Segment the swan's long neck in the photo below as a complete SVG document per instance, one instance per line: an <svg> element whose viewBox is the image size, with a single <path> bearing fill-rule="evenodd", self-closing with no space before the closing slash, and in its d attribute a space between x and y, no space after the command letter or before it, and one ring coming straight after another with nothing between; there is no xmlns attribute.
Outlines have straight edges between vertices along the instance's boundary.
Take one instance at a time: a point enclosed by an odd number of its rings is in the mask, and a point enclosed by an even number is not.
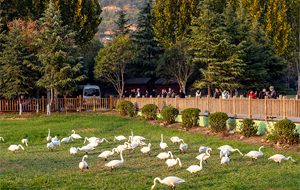
<svg viewBox="0 0 300 190"><path fill-rule="evenodd" d="M181 139L180 138L179 143L180 141L183 142L184 145L185 143L183 139Z"/></svg>
<svg viewBox="0 0 300 190"><path fill-rule="evenodd" d="M172 153L173 152L169 151L168 152L169 157L171 154L171 157L173 157Z"/></svg>
<svg viewBox="0 0 300 190"><path fill-rule="evenodd" d="M105 140L107 143L108 141L104 138L100 141L103 142Z"/></svg>
<svg viewBox="0 0 300 190"><path fill-rule="evenodd" d="M210 156L208 147L206 150L206 155Z"/></svg>
<svg viewBox="0 0 300 190"><path fill-rule="evenodd" d="M116 135L114 138L114 142L116 139Z"/></svg>
<svg viewBox="0 0 300 190"><path fill-rule="evenodd" d="M262 153L261 150L263 147L260 147L259 150L260 153Z"/></svg>
<svg viewBox="0 0 300 190"><path fill-rule="evenodd" d="M155 187L157 179L161 184L162 180L158 177L157 176L154 180L154 186L153 184L152 189Z"/></svg>
<svg viewBox="0 0 300 190"><path fill-rule="evenodd" d="M133 131L131 129L131 135L133 139Z"/></svg>
<svg viewBox="0 0 300 190"><path fill-rule="evenodd" d="M85 143L87 139L88 141L88 138L86 136L84 142Z"/></svg>
<svg viewBox="0 0 300 190"><path fill-rule="evenodd" d="M48 137L50 137L50 128L48 131Z"/></svg>
<svg viewBox="0 0 300 190"><path fill-rule="evenodd" d="M200 160L200 167L202 170L203 166L202 167L203 158L205 156L202 156Z"/></svg>
<svg viewBox="0 0 300 190"><path fill-rule="evenodd" d="M176 160L176 164L179 162L180 167L182 165L180 159L178 157Z"/></svg>
<svg viewBox="0 0 300 190"><path fill-rule="evenodd" d="M19 144L18 147L18 149L23 146Z"/></svg>
<svg viewBox="0 0 300 190"><path fill-rule="evenodd" d="M85 155L82 159L82 162L84 162Z"/></svg>
<svg viewBox="0 0 300 190"><path fill-rule="evenodd" d="M73 134L75 134L75 131L73 129Z"/></svg>
<svg viewBox="0 0 300 190"><path fill-rule="evenodd" d="M122 150L120 154L121 160L121 162L125 162L124 161L122 154Z"/></svg>
<svg viewBox="0 0 300 190"><path fill-rule="evenodd" d="M233 151L237 151L242 155L243 155L242 151L241 153L239 149L233 149Z"/></svg>
<svg viewBox="0 0 300 190"><path fill-rule="evenodd" d="M163 134L161 134L161 143L163 143Z"/></svg>
<svg viewBox="0 0 300 190"><path fill-rule="evenodd" d="M289 159L294 162L295 162L290 155L289 157L285 159L288 161Z"/></svg>

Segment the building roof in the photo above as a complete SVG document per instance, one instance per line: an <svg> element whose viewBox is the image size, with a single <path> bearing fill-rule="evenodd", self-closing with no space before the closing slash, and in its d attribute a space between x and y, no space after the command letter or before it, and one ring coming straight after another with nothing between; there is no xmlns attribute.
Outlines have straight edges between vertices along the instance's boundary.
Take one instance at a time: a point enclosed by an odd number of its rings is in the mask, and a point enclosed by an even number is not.
<svg viewBox="0 0 300 190"><path fill-rule="evenodd" d="M152 79L150 78L129 78L131 79L127 79L125 82L125 84L146 84Z"/></svg>
<svg viewBox="0 0 300 190"><path fill-rule="evenodd" d="M154 82L156 83L154 84L165 84L163 83L170 84L177 84L177 80L173 79L170 79L168 82L166 79L160 78Z"/></svg>

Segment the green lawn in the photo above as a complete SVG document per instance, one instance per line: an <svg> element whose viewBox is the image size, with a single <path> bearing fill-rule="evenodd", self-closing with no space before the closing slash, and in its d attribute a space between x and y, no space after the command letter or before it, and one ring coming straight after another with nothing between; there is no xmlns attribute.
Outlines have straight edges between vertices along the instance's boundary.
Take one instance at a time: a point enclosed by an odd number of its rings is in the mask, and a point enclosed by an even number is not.
<svg viewBox="0 0 300 190"><path fill-rule="evenodd" d="M175 187L178 189L300 189L300 177L299 154L287 152L282 154L290 156L299 163L283 162L280 166L267 158L277 153L282 153L267 147L263 148L264 156L256 163L252 163L251 159L240 155L236 152L231 154L231 160L228 166L220 165L219 152L216 147L227 144L239 149L244 153L254 150L258 150L259 146L250 145L233 141L223 141L213 137L207 138L203 135L193 134L162 128L158 126L149 125L127 118L113 116L95 115L91 114L82 116L77 115L63 116L55 116L22 120L1 120L0 136L4 136L5 142L0 141L0 178L1 184L0 189L89 189L150 189L155 177L177 176L188 182ZM110 150L121 143L113 141L114 135L122 135L129 137L131 128L135 135L140 135L148 139L144 141L152 144L151 157L145 156L138 150L134 152L125 152L124 165L111 173L109 168L104 167L105 161L97 157L103 151ZM52 152L46 148L46 138L49 127L53 138L56 134L59 139L70 136L72 128L83 137L89 137L96 136L101 138L105 137L111 144L103 143L94 151L89 153L89 157L85 160L88 164L90 169L83 172L79 170L78 165L85 153L80 150L78 155L69 155L70 146L79 147L83 146L83 140L63 145ZM159 145L161 132L164 134L164 140L168 145L175 157L179 157L183 165L181 170L177 164L176 171L167 172L167 165L155 156L161 152ZM201 145L210 146L213 150L211 157L200 172L198 177L189 173L185 168L200 162L195 158L198 154L198 150ZM178 136L184 139L189 146L187 154L179 154L179 145L174 146L170 140L171 136ZM19 150L14 154L6 149L12 144L20 144L22 138L28 138L29 146L25 147L25 151ZM164 185L158 184L154 189L169 189ZM120 159L119 155L115 154L108 160Z"/></svg>

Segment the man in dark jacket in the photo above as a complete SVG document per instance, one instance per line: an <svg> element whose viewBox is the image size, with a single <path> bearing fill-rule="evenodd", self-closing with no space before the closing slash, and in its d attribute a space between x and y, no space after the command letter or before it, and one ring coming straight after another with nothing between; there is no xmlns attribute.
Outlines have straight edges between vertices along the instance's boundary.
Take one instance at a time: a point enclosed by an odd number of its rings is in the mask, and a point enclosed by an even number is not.
<svg viewBox="0 0 300 190"><path fill-rule="evenodd" d="M180 95L179 93L180 98L185 98L185 94L181 89L180 91Z"/></svg>
<svg viewBox="0 0 300 190"><path fill-rule="evenodd" d="M147 88L146 90L146 94L145 94L147 98L149 98L151 94L148 90Z"/></svg>
<svg viewBox="0 0 300 190"><path fill-rule="evenodd" d="M214 97L217 99L219 99L220 95L221 97L221 92L216 88L215 87L215 92Z"/></svg>
<svg viewBox="0 0 300 190"><path fill-rule="evenodd" d="M154 88L151 94L153 96L151 97L156 97L156 93Z"/></svg>
<svg viewBox="0 0 300 190"><path fill-rule="evenodd" d="M276 99L277 97L276 98L276 93L273 86L269 86L271 87L269 88L271 92L266 94L270 99Z"/></svg>
<svg viewBox="0 0 300 190"><path fill-rule="evenodd" d="M266 88L263 88L262 92L261 90L258 97L260 99L264 99L266 95Z"/></svg>

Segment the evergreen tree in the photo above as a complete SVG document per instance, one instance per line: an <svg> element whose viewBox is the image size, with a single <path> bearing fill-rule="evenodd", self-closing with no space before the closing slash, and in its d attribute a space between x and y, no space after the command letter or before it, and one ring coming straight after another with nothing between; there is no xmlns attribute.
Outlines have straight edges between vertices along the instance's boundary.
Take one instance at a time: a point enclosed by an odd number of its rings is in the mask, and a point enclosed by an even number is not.
<svg viewBox="0 0 300 190"><path fill-rule="evenodd" d="M79 55L77 52L78 47L74 44L74 40L76 33L68 29L67 25L63 26L63 21L62 23L61 17L58 12L54 7L51 2L43 15L39 20L40 25L44 28L42 31L37 33L36 45L39 47L38 56L39 60L41 63L40 71L43 75L37 82L38 85L51 90L51 99L50 104L53 102L54 90L57 90L58 94L67 94L73 91L76 86L76 82L80 81L84 79L83 75L77 77L77 73L82 66L79 62Z"/></svg>
<svg viewBox="0 0 300 190"><path fill-rule="evenodd" d="M132 25L133 24L128 24L129 19L126 18L127 15L126 14L124 11L123 7L118 13L119 16L117 20L113 22L118 25L117 26L117 30L115 32L114 30L114 35L116 36L120 35L125 36L125 35L130 33L130 28Z"/></svg>
<svg viewBox="0 0 300 190"><path fill-rule="evenodd" d="M151 21L152 0L148 0L148 1L144 3L144 7L140 11L138 15L137 31L133 35L133 41L136 45L138 50L139 50L139 54L138 58L133 61L130 65L129 69L126 73L131 77L145 77L156 78L156 73L155 71L157 66L157 62L159 58L159 55L163 52L162 48L158 46L158 41L154 40L155 35Z"/></svg>

